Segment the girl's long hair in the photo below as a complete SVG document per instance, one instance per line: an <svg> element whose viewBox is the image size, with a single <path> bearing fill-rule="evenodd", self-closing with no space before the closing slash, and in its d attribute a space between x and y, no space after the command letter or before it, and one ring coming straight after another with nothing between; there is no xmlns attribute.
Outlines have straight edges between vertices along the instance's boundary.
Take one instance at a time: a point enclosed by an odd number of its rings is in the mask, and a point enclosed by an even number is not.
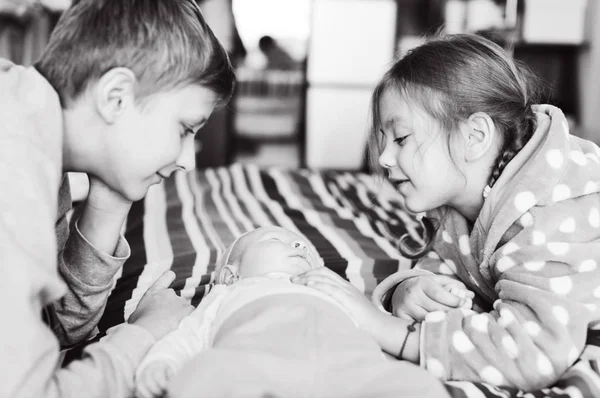
<svg viewBox="0 0 600 398"><path fill-rule="evenodd" d="M371 129L368 145L368 159L372 170L383 176L385 171L379 164L378 160L385 146L380 133L380 101L386 90L392 90L402 96L406 101L419 107L438 122L442 130L448 132L456 131L460 123L476 112L484 112L491 117L502 137L502 146L490 174L488 184L491 188L498 179L505 167L530 139L536 129L536 118L531 106L539 102L540 82L531 71L516 61L498 45L483 37L473 34L439 36L412 50L392 65L375 88L371 100ZM399 239L399 248L402 254L410 258L422 257L431 248L440 222L433 222L424 217L422 244L407 236Z"/></svg>

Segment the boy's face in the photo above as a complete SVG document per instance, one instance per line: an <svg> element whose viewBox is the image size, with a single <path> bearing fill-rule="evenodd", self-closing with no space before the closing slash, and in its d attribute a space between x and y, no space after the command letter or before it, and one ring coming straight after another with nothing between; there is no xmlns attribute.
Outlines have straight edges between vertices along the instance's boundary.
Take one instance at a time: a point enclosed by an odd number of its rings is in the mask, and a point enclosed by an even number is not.
<svg viewBox="0 0 600 398"><path fill-rule="evenodd" d="M278 272L296 275L320 266L316 255L306 240L298 234L280 227L273 226L260 228L243 237L237 244L241 245L238 265L240 278L265 275L271 273Z"/></svg>
<svg viewBox="0 0 600 398"><path fill-rule="evenodd" d="M159 183L178 169L189 171L195 168L195 158L194 135L206 122L215 107L216 95L211 91L199 85L190 85L149 95L143 104L127 107L114 127L114 132L107 135L103 148L107 157L105 166L99 176L102 180L125 197L133 201L143 198L151 185Z"/></svg>

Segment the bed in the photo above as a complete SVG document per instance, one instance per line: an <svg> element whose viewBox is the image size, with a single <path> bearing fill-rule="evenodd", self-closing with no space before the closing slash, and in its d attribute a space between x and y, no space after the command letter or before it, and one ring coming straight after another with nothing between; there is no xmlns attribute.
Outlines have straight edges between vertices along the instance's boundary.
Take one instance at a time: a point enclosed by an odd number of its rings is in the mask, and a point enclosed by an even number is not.
<svg viewBox="0 0 600 398"><path fill-rule="evenodd" d="M151 282L165 270L171 268L177 273L174 289L196 306L207 291L216 259L239 233L264 225L279 225L296 230L312 241L327 266L347 279L369 296L380 281L394 271L411 268L412 261L402 256L394 247L395 237L418 227L418 223L405 211L399 198L388 184L364 173L332 171L288 170L277 168L260 168L254 165L235 164L227 167L201 169L190 173L176 173L160 185L152 187L145 200L135 203L127 220L125 234L133 253L117 276L99 327L102 333L109 328L126 320ZM479 383L457 382L446 383L447 390L456 398L509 397L560 397L583 398L600 396L600 377L597 364L580 362L569 370L555 387L525 394L514 389L500 389Z"/></svg>

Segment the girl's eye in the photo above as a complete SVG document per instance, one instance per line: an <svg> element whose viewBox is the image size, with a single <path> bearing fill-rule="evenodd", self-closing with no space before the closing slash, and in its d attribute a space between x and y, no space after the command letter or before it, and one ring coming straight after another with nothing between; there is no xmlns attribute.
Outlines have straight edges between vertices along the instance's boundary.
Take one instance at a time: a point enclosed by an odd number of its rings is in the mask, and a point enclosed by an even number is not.
<svg viewBox="0 0 600 398"><path fill-rule="evenodd" d="M408 134L404 136L394 139L394 143L398 144L398 145L402 146L405 140L409 135Z"/></svg>

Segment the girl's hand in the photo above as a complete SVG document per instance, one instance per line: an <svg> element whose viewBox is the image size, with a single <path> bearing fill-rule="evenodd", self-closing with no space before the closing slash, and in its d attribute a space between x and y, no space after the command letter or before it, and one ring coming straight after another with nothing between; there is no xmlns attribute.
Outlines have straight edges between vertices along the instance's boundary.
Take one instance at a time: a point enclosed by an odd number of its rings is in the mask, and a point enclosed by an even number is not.
<svg viewBox="0 0 600 398"><path fill-rule="evenodd" d="M428 275L413 277L405 280L398 285L392 297L392 313L398 317L420 321L424 320L426 315L430 312L437 311L447 311L458 308L471 308L474 296L473 292L468 290L462 282L444 275Z"/></svg>
<svg viewBox="0 0 600 398"><path fill-rule="evenodd" d="M346 310L355 320L361 329L371 333L379 318L386 315L377 309L364 295L359 289L328 268L324 267L320 267L306 272L297 276L292 277L292 282L310 287L318 290L330 296L346 309Z"/></svg>

